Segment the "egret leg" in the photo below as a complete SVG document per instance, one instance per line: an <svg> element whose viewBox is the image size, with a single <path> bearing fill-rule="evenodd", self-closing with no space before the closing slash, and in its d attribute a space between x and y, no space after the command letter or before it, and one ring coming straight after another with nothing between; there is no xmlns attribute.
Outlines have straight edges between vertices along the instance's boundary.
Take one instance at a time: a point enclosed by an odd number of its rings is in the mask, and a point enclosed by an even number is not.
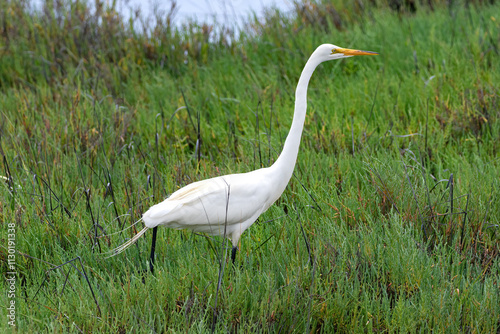
<svg viewBox="0 0 500 334"><path fill-rule="evenodd" d="M150 257L150 264L149 262L150 267L150 271L153 275L154 273L154 257L156 241L157 233L157 227L154 227L153 230L152 241Z"/></svg>
<svg viewBox="0 0 500 334"><path fill-rule="evenodd" d="M235 261L236 253L238 249L236 246L233 246L232 251L231 257L233 265L234 265Z"/></svg>

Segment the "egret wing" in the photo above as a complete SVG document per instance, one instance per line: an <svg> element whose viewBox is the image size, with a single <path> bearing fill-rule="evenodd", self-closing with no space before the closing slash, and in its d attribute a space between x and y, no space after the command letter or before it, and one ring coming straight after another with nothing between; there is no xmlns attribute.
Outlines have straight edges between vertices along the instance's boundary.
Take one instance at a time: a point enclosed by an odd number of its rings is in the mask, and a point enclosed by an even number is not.
<svg viewBox="0 0 500 334"><path fill-rule="evenodd" d="M146 225L151 228L160 225L165 225L171 228L187 228L199 232L204 232L216 235L224 234L224 227L245 222L254 217L253 221L270 205L265 205L268 198L265 187L262 182L263 174L255 172L227 175L193 183L175 192L168 198L162 202L153 206L144 214L143 218Z"/></svg>

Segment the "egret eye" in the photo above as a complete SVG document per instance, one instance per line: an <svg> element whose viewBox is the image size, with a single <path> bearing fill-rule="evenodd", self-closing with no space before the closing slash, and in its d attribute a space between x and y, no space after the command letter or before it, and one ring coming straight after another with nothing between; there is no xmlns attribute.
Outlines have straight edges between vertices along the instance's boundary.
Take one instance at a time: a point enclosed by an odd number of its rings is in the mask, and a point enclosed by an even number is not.
<svg viewBox="0 0 500 334"><path fill-rule="evenodd" d="M337 51L336 49L332 49L332 53L330 54L334 54L338 52Z"/></svg>

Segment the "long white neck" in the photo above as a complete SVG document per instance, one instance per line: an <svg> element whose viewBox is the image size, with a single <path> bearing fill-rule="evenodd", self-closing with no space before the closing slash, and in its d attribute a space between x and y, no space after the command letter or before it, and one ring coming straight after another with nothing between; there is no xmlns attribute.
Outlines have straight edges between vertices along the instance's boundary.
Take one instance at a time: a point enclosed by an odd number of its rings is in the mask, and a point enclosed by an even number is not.
<svg viewBox="0 0 500 334"><path fill-rule="evenodd" d="M293 173L297 158L306 114L307 104L307 90L310 79L314 71L321 61L313 54L309 59L304 68L299 79L295 95L295 109L292 124L281 154L275 162L270 168L272 170L276 173L277 188L282 192L288 183Z"/></svg>

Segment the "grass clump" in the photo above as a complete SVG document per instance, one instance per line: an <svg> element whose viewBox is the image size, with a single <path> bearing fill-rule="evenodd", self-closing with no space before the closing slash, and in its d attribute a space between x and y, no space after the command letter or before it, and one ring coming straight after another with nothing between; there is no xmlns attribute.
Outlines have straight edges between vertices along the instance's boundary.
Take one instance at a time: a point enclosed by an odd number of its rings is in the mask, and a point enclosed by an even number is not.
<svg viewBox="0 0 500 334"><path fill-rule="evenodd" d="M2 161L0 258L6 279L14 269L17 331L126 332L207 331L290 332L418 332L422 331L497 332L500 326L499 265L499 142L499 4L430 2L429 6L413 2L329 3L298 3L290 16L271 10L261 20L250 20L239 36L223 25L188 23L179 29L171 23L175 7L139 28L106 3L46 2L41 12L30 12L27 1L2 2L2 60L0 67L0 150ZM100 254L116 246L138 232L135 226L118 235L107 235L132 225L149 207L188 182L232 172L243 172L271 164L277 157L291 122L295 86L303 65L316 46L324 42L381 52L381 56L325 63L317 70L310 82L308 114L294 178L280 200L243 235L235 269L224 263L226 251L220 238L208 238L185 231L159 230L156 276L147 273L148 240L143 240L119 257L104 259ZM9 254L10 224L15 227L15 262L12 270ZM12 299L8 294L2 296L2 305L8 305Z"/></svg>

